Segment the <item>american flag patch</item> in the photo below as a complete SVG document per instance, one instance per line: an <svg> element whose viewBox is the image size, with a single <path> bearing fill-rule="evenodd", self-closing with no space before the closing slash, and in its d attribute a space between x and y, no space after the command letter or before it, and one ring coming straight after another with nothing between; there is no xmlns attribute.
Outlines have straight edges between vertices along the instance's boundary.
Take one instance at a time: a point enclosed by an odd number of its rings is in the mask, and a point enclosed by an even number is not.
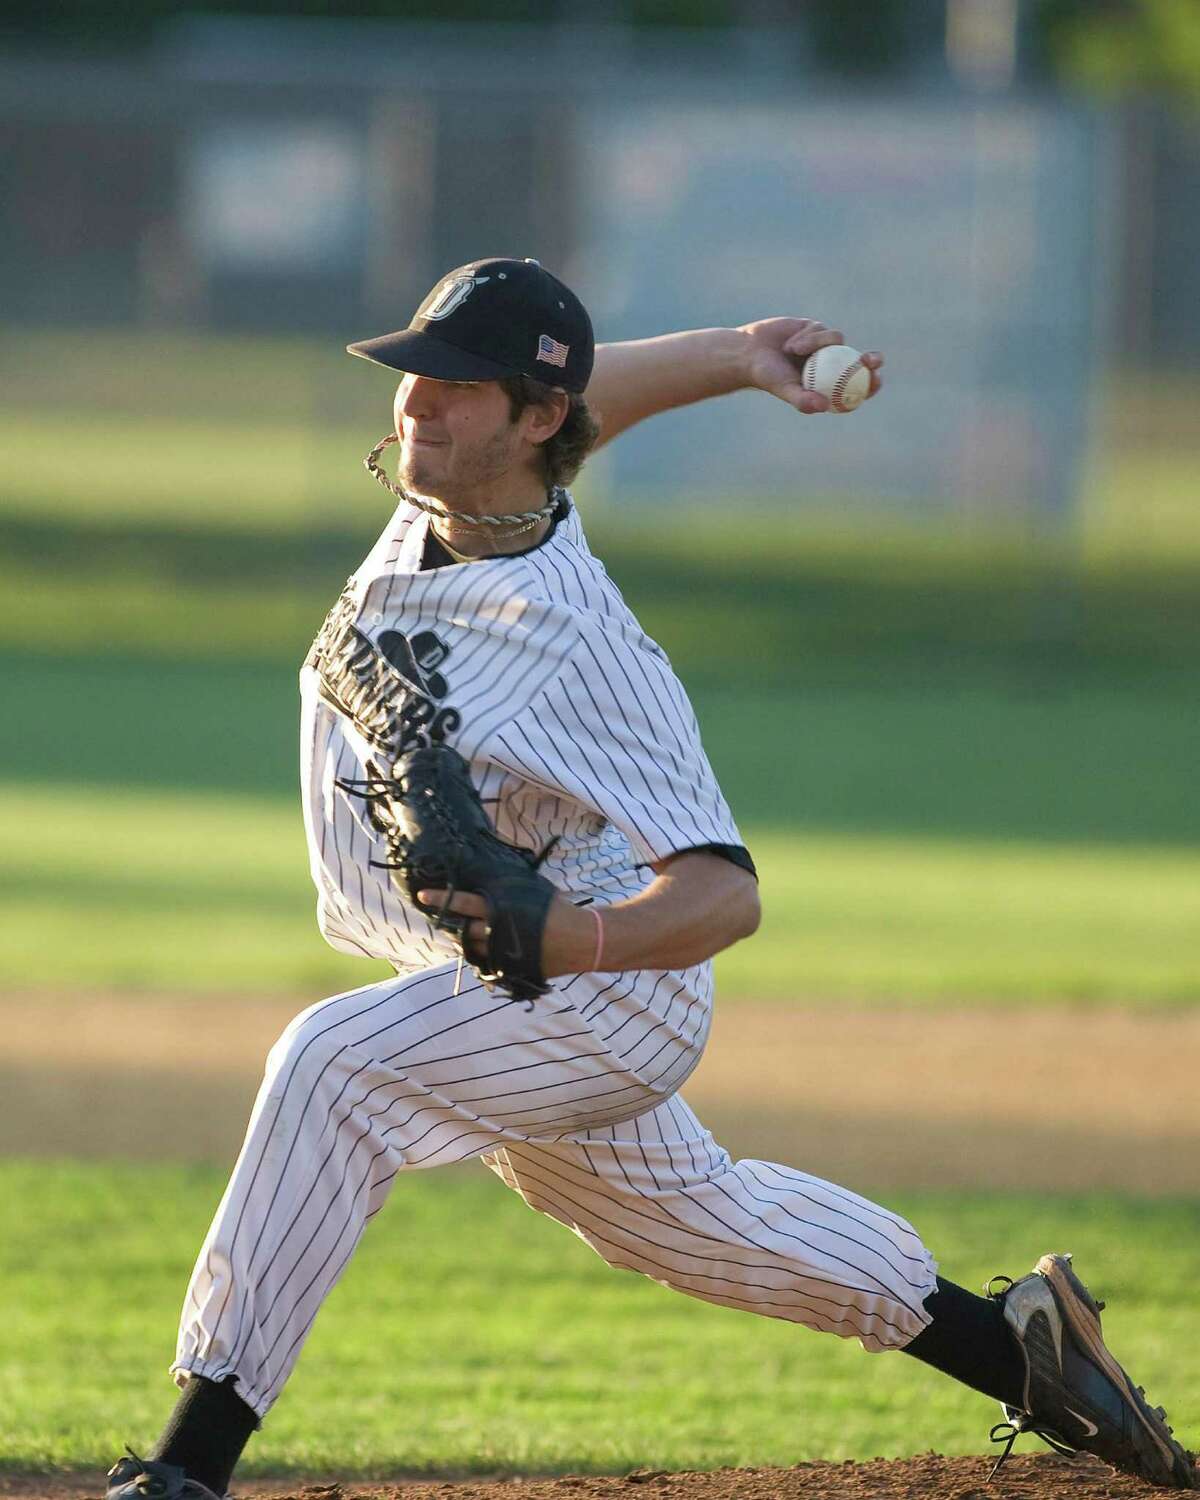
<svg viewBox="0 0 1200 1500"><path fill-rule="evenodd" d="M536 359L540 361L544 361L564 369L569 352L569 346L544 334L539 337Z"/></svg>

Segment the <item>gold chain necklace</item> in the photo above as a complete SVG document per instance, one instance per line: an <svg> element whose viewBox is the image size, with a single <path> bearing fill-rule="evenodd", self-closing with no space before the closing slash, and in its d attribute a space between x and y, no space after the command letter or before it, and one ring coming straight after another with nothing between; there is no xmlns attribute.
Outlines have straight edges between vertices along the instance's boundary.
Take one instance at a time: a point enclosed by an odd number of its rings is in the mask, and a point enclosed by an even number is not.
<svg viewBox="0 0 1200 1500"><path fill-rule="evenodd" d="M434 536L441 547L458 562L467 563L507 555L503 553L471 554L464 554L455 549L443 536L434 529ZM539 514L532 519L500 535L496 534L488 539L497 541L506 540L530 531L538 525L542 518ZM466 529L455 525L452 530Z"/></svg>

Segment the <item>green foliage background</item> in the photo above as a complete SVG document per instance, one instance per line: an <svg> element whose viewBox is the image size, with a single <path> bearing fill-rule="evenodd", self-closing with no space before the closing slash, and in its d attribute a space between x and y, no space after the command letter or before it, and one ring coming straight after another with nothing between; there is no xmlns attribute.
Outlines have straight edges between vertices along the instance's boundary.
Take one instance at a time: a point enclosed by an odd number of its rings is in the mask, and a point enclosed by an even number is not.
<svg viewBox="0 0 1200 1500"><path fill-rule="evenodd" d="M1191 0L1030 0L1022 6L1022 62L1032 78L1048 78L1097 96L1163 94L1193 107L1200 102L1200 15ZM120 6L97 6L93 0L62 0L51 7L34 0L8 0L0 33L12 40L103 51L145 49L177 15L324 17L443 23L503 23L550 27L579 18L579 9L568 0L357 0L333 6L326 0L226 0L184 4L171 0L127 0ZM938 49L945 26L944 0L860 0L850 8L838 0L784 0L772 10L772 21L795 34L797 59L806 52L821 70L842 76L883 79L910 70L915 56ZM649 33L662 28L685 28L721 32L745 23L754 11L737 0L612 0L599 17Z"/></svg>

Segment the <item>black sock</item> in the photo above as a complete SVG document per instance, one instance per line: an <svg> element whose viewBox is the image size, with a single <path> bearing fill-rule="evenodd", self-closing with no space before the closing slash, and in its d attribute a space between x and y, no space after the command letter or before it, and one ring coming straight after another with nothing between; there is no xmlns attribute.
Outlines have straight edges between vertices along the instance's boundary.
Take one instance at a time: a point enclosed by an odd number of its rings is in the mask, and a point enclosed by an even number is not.
<svg viewBox="0 0 1200 1500"><path fill-rule="evenodd" d="M188 1379L159 1440L148 1456L183 1468L189 1477L208 1487L217 1496L225 1496L234 1467L258 1423L255 1413L237 1394L234 1379L217 1383L202 1376L191 1375Z"/></svg>
<svg viewBox="0 0 1200 1500"><path fill-rule="evenodd" d="M905 1352L981 1392L1018 1409L1024 1406L1025 1360L1016 1340L1004 1320L1001 1302L972 1294L953 1283L937 1277L937 1289L923 1303L934 1321L904 1348Z"/></svg>

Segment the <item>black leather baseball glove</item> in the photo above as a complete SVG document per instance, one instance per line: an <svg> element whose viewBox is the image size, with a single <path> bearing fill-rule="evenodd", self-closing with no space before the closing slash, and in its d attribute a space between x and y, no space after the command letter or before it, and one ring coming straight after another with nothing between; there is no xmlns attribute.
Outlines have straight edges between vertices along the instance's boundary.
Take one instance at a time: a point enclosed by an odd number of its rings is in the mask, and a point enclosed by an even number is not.
<svg viewBox="0 0 1200 1500"><path fill-rule="evenodd" d="M542 934L556 887L537 871L549 848L539 855L500 840L485 810L464 758L448 745L436 744L411 750L396 761L391 779L347 784L345 788L376 802L376 814L388 835L388 869L412 902L435 919L436 926L453 934L464 956L488 988L497 987L528 1003L550 990L541 967ZM489 910L483 947L467 931L471 919L442 908L431 908L417 900L418 891L432 889L471 893L484 897Z"/></svg>

